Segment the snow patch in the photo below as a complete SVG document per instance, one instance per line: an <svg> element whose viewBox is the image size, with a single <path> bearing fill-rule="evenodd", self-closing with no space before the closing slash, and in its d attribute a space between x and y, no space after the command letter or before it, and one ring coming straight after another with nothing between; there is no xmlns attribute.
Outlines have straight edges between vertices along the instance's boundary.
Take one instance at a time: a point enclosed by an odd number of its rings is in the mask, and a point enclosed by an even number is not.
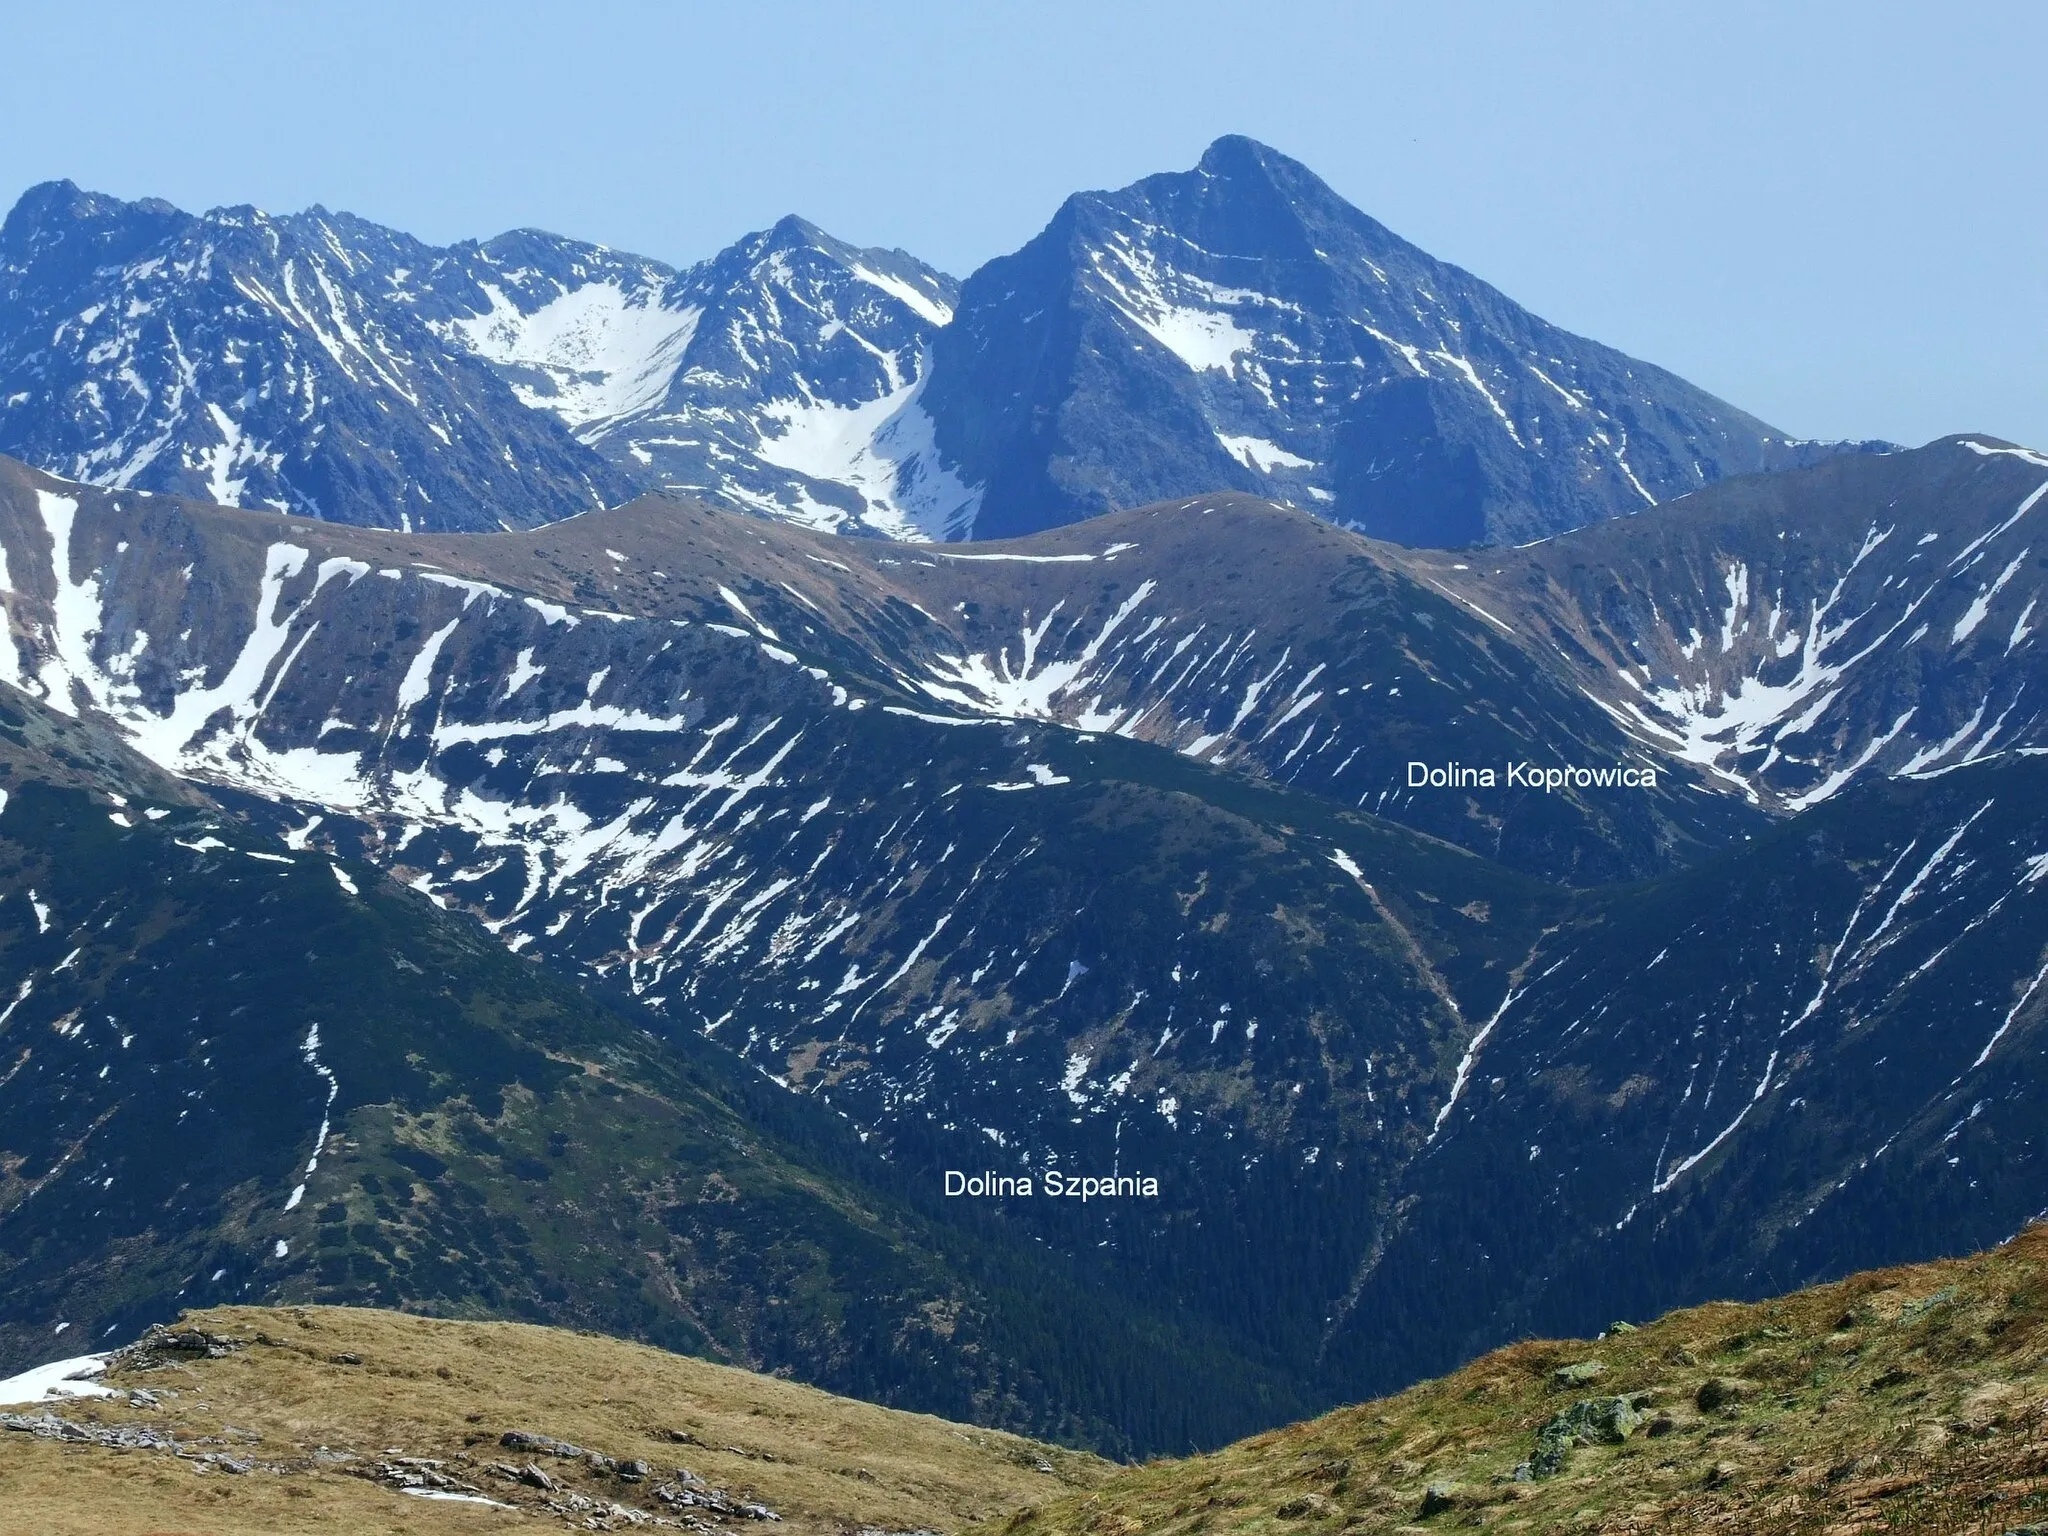
<svg viewBox="0 0 2048 1536"><path fill-rule="evenodd" d="M1232 436L1219 432L1214 435L1223 448L1247 468L1259 473L1270 475L1279 469L1306 469L1315 467L1315 461L1296 455L1268 440L1252 436Z"/></svg>
<svg viewBox="0 0 2048 1536"><path fill-rule="evenodd" d="M551 411L587 440L602 436L620 420L644 414L661 403L695 335L702 311L699 307L665 308L652 290L630 294L614 279L567 290L529 313L493 283L481 285L491 307L485 313L456 319L438 327L445 336L511 373L513 393L529 408Z"/></svg>
<svg viewBox="0 0 2048 1536"><path fill-rule="evenodd" d="M111 1397L115 1393L92 1379L104 1373L108 1357L104 1355L88 1355L48 1363L0 1381L0 1406L15 1406L68 1398Z"/></svg>

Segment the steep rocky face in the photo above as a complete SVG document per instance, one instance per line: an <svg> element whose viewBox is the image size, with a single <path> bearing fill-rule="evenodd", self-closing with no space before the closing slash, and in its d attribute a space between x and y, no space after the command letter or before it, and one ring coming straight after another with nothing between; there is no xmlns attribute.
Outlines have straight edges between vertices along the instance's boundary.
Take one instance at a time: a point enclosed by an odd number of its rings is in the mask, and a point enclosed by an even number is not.
<svg viewBox="0 0 2048 1536"><path fill-rule="evenodd" d="M919 538L941 532L971 496L931 460L928 425L917 403L930 336L951 317L954 282L900 251L856 249L793 217L686 271L593 259L592 248L529 232L505 236L460 254L430 280L435 329L449 344L469 349L498 369L525 405L551 413L637 484L685 492L820 529Z"/></svg>
<svg viewBox="0 0 2048 1536"><path fill-rule="evenodd" d="M929 464L915 398L930 334L950 316L953 283L899 252L858 250L792 218L688 271L531 230L439 249L353 216L316 210L279 218L246 207L190 216L159 202L129 204L54 182L25 194L0 235L0 448L72 478L374 526L474 530L533 526L625 500L648 485L668 485L816 526L913 536L942 525L966 492Z"/></svg>
<svg viewBox="0 0 2048 1536"><path fill-rule="evenodd" d="M589 440L614 457L646 465L654 485L826 530L919 539L939 536L972 505L972 492L938 464L920 399L931 338L950 318L958 290L952 280L899 251L855 249L794 218L749 238L680 277L671 298L699 311L693 342L660 405L629 429L595 430Z"/></svg>
<svg viewBox="0 0 2048 1536"><path fill-rule="evenodd" d="M483 359L446 345L410 307L408 286L438 255L405 235L319 208L284 218L241 207L191 217L156 201L132 205L55 182L29 191L0 228L0 448L81 480L388 526L482 529L534 525L625 498L633 486L551 417L524 408Z"/></svg>
<svg viewBox="0 0 2048 1536"><path fill-rule="evenodd" d="M1222 138L1191 172L1154 176L1116 192L1076 194L1021 251L987 264L964 284L958 318L936 339L932 379L924 397L942 455L982 491L970 528L974 538L1009 537L1121 507L1230 487L1285 501L1379 537L1421 546L1514 543L1636 511L1728 475L1790 465L1834 450L1798 442L1663 371L1548 325L1473 276L1426 255L1346 203L1303 166L1246 138Z"/></svg>
<svg viewBox="0 0 2048 1536"><path fill-rule="evenodd" d="M1701 767L1757 803L1791 811L1821 802L1861 776L1933 774L1998 754L2046 746L2039 620L2048 552L2048 456L1988 438L1956 437L1907 454L1845 458L1798 474L1751 478L1684 498L1644 518L1462 563L1418 555L1405 563L1418 576L1496 612L1552 655L1638 741Z"/></svg>

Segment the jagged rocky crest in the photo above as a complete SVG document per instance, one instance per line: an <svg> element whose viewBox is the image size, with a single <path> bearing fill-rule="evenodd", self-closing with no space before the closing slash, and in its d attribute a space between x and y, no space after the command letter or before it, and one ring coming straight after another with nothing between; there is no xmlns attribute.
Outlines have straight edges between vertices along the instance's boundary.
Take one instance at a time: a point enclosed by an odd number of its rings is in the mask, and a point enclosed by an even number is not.
<svg viewBox="0 0 2048 1536"><path fill-rule="evenodd" d="M157 201L129 204L55 182L29 191L0 228L0 445L60 473L93 483L177 492L227 504L265 506L345 522L480 529L535 525L621 499L633 486L551 417L525 409L485 360L439 337L409 303L408 281L432 266L437 254L411 238L351 216L319 210L278 218L244 206L192 217Z"/></svg>
<svg viewBox="0 0 2048 1536"><path fill-rule="evenodd" d="M900 251L856 249L793 217L685 270L534 230L438 248L348 214L220 209L194 217L155 200L127 203L58 182L30 189L0 230L0 449L66 477L375 526L470 530L533 526L661 488L817 528L916 539L1004 538L1159 499L1236 488L1404 543L1445 546L1523 540L1631 512L1720 478L1823 458L1843 446L1796 442L1667 373L1547 325L1477 279L1402 242L1287 157L1244 138L1224 138L1192 170L1069 199L1038 238L959 284Z"/></svg>
<svg viewBox="0 0 2048 1536"><path fill-rule="evenodd" d="M898 252L858 251L792 219L689 271L532 231L439 249L348 214L270 215L245 207L188 216L159 202L125 203L55 182L26 193L0 232L0 447L72 478L383 527L476 530L533 526L625 500L648 485L676 486L800 521L913 533L930 486L915 459L911 404L929 331L950 313L952 283ZM867 455L858 466L833 457L856 437ZM871 480L884 499L872 507L856 489Z"/></svg>

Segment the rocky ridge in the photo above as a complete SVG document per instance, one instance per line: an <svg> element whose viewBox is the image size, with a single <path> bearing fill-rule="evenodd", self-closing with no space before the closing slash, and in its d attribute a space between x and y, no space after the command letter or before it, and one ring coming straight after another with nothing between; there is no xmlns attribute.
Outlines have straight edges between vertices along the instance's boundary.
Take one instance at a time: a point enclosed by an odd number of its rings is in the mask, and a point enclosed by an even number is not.
<svg viewBox="0 0 2048 1536"><path fill-rule="evenodd" d="M902 251L855 248L792 216L687 269L534 230L439 248L349 214L225 208L193 216L154 200L129 203L56 181L29 190L0 229L0 450L75 480L406 530L529 528L660 488L824 530L917 540L1005 538L1151 501L1228 490L1256 493L1398 542L1440 546L1516 541L1635 511L1727 476L1808 462L1863 445L1799 443L1664 372L1545 324L1481 281L1402 242L1289 158L1244 138L1223 138L1190 170L1069 199L1038 238L958 284Z"/></svg>
<svg viewBox="0 0 2048 1536"><path fill-rule="evenodd" d="M128 203L58 182L30 189L0 228L0 448L81 481L408 530L531 527L625 500L647 486L674 485L807 523L915 534L926 508L950 493L917 456L914 400L926 339L950 313L952 283L899 252L856 250L793 218L689 270L530 230L440 249L355 216L317 208L284 217L241 206L191 216L158 201ZM833 458L860 438L861 465Z"/></svg>

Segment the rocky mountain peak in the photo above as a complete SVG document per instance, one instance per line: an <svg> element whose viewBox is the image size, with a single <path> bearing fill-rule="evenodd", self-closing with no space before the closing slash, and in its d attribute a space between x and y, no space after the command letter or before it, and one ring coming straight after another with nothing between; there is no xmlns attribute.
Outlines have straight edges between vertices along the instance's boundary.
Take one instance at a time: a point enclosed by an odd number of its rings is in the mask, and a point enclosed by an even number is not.
<svg viewBox="0 0 2048 1536"><path fill-rule="evenodd" d="M1800 444L1666 373L1546 324L1474 276L1427 256L1348 203L1299 162L1245 137L1216 141L1195 168L1069 199L1038 239L969 279L957 323L938 346L929 401L941 453L984 490L974 536L1002 538L1128 505L1225 488L1254 491L1399 542L1441 545L1521 541L1640 509L1730 474L1797 462L1830 450Z"/></svg>
<svg viewBox="0 0 2048 1536"><path fill-rule="evenodd" d="M49 182L25 195L0 235L0 449L72 478L403 528L526 527L659 488L826 530L911 538L1006 537L1154 500L1230 489L1266 496L1401 543L1518 542L1635 511L1726 476L1825 456L1659 370L1547 325L1477 278L1430 257L1366 216L1295 159L1246 137L1225 136L1193 168L1067 199L1040 235L960 284L901 250L852 246L793 213L688 269L533 229L438 249L348 212L220 207L198 217Z"/></svg>
<svg viewBox="0 0 2048 1536"><path fill-rule="evenodd" d="M1277 243L1295 257L1312 259L1319 255L1309 236L1313 226L1338 222L1367 226L1388 242L1392 234L1345 201L1306 165L1257 141L1243 136L1224 136L1207 148L1193 172L1152 177L1139 184L1155 203L1172 211L1178 218L1202 225L1202 232L1220 245L1236 237L1245 243L1247 254L1270 254Z"/></svg>
<svg viewBox="0 0 2048 1536"><path fill-rule="evenodd" d="M750 238L759 242L764 249L788 249L814 246L822 249L839 244L817 226L799 215L792 213L783 216L767 230Z"/></svg>
<svg viewBox="0 0 2048 1536"><path fill-rule="evenodd" d="M75 480L307 513L335 521L466 528L532 525L623 498L633 486L553 419L526 410L488 365L465 351L452 352L400 293L401 279L430 265L431 249L395 231L321 208L279 217L249 206L217 208L195 218L160 203L132 204L59 186L26 199L9 223L6 290L0 293L0 443Z"/></svg>
<svg viewBox="0 0 2048 1536"><path fill-rule="evenodd" d="M40 183L24 193L0 225L0 282L8 293L42 281L80 281L99 266L125 263L190 220L190 216L155 198L132 203L82 189L70 180Z"/></svg>

